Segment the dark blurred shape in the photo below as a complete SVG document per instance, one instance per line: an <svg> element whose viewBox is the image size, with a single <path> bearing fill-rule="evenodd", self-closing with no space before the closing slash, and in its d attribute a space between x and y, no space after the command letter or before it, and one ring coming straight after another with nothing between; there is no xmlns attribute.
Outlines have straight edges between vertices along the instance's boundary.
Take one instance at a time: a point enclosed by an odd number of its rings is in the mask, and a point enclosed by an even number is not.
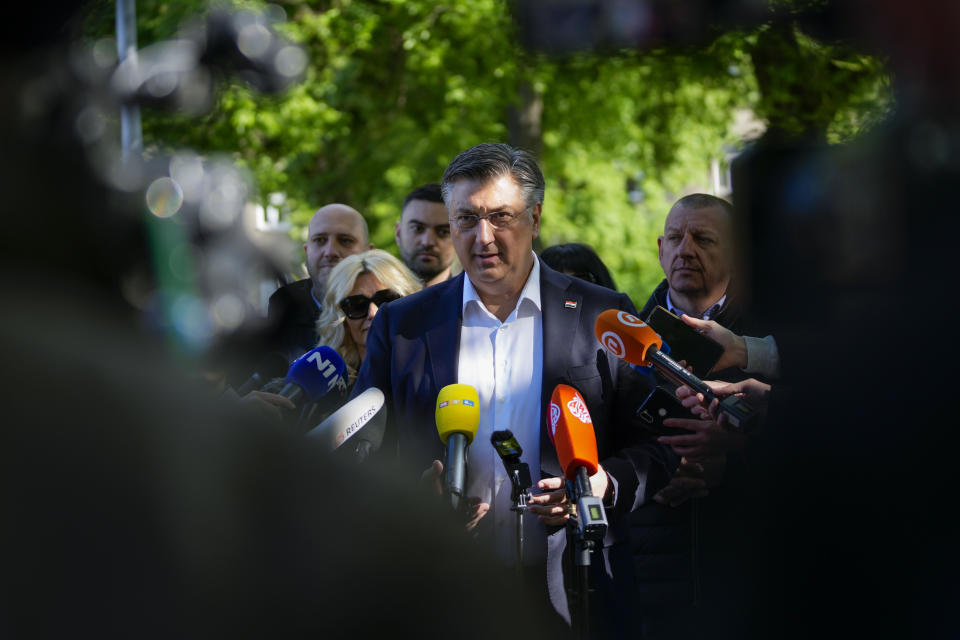
<svg viewBox="0 0 960 640"><path fill-rule="evenodd" d="M387 628L403 637L440 637L456 627L461 637L494 638L506 627L526 637L555 634L552 615L530 604L509 578L504 579L437 501L424 500L420 487L407 486L388 468L368 468L362 477L290 435L191 384L193 360L181 358L152 327L156 307L167 308L175 330L202 329L205 321L236 316L236 301L206 304L199 282L216 281L236 264L217 265L218 245L230 245L244 183L226 168L192 156L123 163L94 110L116 107L70 63L72 51L38 4L29 21L15 24L24 34L43 33L42 47L0 49L0 138L5 142L0 159L0 290L5 306L0 318L0 507L5 518L0 531L0 634L4 637L57 637L78 633L106 638L319 637L369 637ZM465 606L494 594L515 606L462 623ZM242 261L255 255L237 254L238 244L227 252ZM68 18L50 9L49 19Z"/></svg>
<svg viewBox="0 0 960 640"><path fill-rule="evenodd" d="M363 475L309 444L189 386L163 349L103 303L103 292L80 281L54 299L32 299L31 287L11 281L6 270L0 277L8 309L0 320L0 409L4 426L0 439L0 504L6 521L0 533L0 561L5 569L0 595L0 626L5 637L58 637L81 628L100 637L370 637L388 626L402 637L440 637L456 626L463 638L495 638L505 625L533 638L551 621L546 610L535 609L508 574L502 575L441 505L420 488L404 482L384 464L366 468ZM515 606L463 625L460 616L467 604L495 593ZM57 310L70 308L69 323Z"/></svg>
<svg viewBox="0 0 960 640"><path fill-rule="evenodd" d="M644 50L671 45L679 46L701 44L730 28L745 28L759 24L772 16L768 3L763 0L514 0L511 5L520 30L521 43L527 48L552 54L559 54L576 51L613 51L621 49L635 49Z"/></svg>
<svg viewBox="0 0 960 640"><path fill-rule="evenodd" d="M588 245L576 243L569 243L549 247L543 250L540 255L542 261L555 270L616 291L615 284L608 270L594 250Z"/></svg>
<svg viewBox="0 0 960 640"><path fill-rule="evenodd" d="M215 82L236 75L260 92L271 93L282 92L302 79L307 65L307 57L304 50L277 33L263 14L250 11L230 11L215 8L204 19L192 22L183 29L178 39L156 43L140 49L136 57L129 58L119 65L111 80L111 88L117 100L193 113L205 112L212 104Z"/></svg>
<svg viewBox="0 0 960 640"><path fill-rule="evenodd" d="M750 281L753 312L774 329L785 378L774 388L763 455L755 458L757 532L755 564L744 569L755 583L754 637L827 635L953 637L958 627L948 613L956 598L960 558L956 543L960 530L952 511L956 498L955 473L938 462L960 444L952 417L956 407L950 387L960 356L960 345L949 328L955 317L958 225L955 190L960 181L960 46L960 4L928 1L916 3L839 2L829 31L889 55L898 108L885 123L850 144L832 146L771 131L733 164L733 186Z"/></svg>

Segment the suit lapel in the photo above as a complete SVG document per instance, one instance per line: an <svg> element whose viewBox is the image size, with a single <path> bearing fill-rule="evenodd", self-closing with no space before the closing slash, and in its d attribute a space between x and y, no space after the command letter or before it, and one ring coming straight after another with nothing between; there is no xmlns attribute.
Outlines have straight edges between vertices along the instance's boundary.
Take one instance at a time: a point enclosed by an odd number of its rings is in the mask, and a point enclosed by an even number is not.
<svg viewBox="0 0 960 640"><path fill-rule="evenodd" d="M464 276L462 272L436 302L435 310L443 314L438 323L426 331L427 354L437 392L444 387L457 381L459 349L459 332L462 314L463 284ZM422 312L426 315L431 311L426 309Z"/></svg>
<svg viewBox="0 0 960 640"><path fill-rule="evenodd" d="M569 279L548 267L540 261L543 341L543 367L541 397L541 467L545 472L555 475L561 475L560 466L546 428L549 411L549 403L554 387L567 379L570 358L580 321L582 306L582 299L580 295L569 291Z"/></svg>

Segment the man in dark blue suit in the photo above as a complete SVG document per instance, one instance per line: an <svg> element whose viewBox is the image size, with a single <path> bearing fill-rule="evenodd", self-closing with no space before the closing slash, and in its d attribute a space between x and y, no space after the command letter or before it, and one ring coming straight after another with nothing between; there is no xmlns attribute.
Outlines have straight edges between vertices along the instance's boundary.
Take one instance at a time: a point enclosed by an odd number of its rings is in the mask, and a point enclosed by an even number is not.
<svg viewBox="0 0 960 640"><path fill-rule="evenodd" d="M577 388L587 404L595 429L601 468L590 480L595 495L603 498L611 524L607 544L618 542L620 516L643 505L664 483L675 462L665 448L652 441L636 421L635 409L649 390L649 381L603 350L593 334L597 315L612 307L636 313L629 297L559 273L540 263L531 246L539 230L544 188L543 174L530 154L503 144L481 144L460 154L446 169L441 183L456 251L465 272L457 277L382 307L373 322L354 394L375 385L387 398L388 424L381 452L411 465L412 476L432 464L433 473L441 474L443 449L436 430L434 416L437 394L445 385L458 383L476 386L480 402L480 427L469 452L466 494L473 498L468 524L489 537L502 557L509 562L513 521L508 502L509 484L489 440L492 430L511 429L520 442L539 491L529 511L540 517L525 516L524 562L540 571L563 549L562 535L551 535L569 519L560 466L546 429L547 408L554 387L561 382ZM567 604L562 589L551 588L550 598L563 616ZM607 567L615 566L616 544L605 550Z"/></svg>

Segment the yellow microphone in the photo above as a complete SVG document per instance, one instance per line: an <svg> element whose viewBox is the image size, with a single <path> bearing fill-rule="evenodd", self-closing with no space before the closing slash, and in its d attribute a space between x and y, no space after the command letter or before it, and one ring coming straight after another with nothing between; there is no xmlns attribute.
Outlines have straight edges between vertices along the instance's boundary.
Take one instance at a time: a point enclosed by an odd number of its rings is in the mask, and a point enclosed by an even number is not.
<svg viewBox="0 0 960 640"><path fill-rule="evenodd" d="M459 507L460 498L463 496L466 472L466 447L472 443L479 426L479 398L475 387L463 384L451 384L442 388L438 394L436 410L436 420L438 432L441 440L447 447L444 485L455 509Z"/></svg>

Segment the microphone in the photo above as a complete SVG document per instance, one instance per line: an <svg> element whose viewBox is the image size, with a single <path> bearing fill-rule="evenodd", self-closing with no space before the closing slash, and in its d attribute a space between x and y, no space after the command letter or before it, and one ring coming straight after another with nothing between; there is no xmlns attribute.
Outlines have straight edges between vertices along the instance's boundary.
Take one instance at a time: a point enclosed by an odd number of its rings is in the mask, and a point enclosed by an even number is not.
<svg viewBox="0 0 960 640"><path fill-rule="evenodd" d="M491 443L498 454L512 483L512 489L511 500L516 503L521 497L532 485L532 481L528 464L521 461L522 449L511 430L498 430L491 433Z"/></svg>
<svg viewBox="0 0 960 640"><path fill-rule="evenodd" d="M350 440L353 445L354 458L360 464L380 448L384 435L386 420L385 398L383 392L375 387L371 387L345 404L306 434L308 438L321 443L331 451L337 450Z"/></svg>
<svg viewBox="0 0 960 640"><path fill-rule="evenodd" d="M708 385L687 370L661 350L663 342L660 336L648 325L632 314L618 309L608 309L599 315L595 324L595 335L603 347L613 355L633 365L652 366L674 384L687 386L699 393L710 403L716 396ZM753 407L738 397L731 395L719 402L719 410L727 416L727 421L735 430L743 432L751 428L759 414Z"/></svg>
<svg viewBox="0 0 960 640"><path fill-rule="evenodd" d="M292 362L287 373L284 386L278 394L298 405L303 401L308 402L315 402L325 395L333 388L343 384L346 365L343 359L330 347L324 345L316 347L305 353Z"/></svg>
<svg viewBox="0 0 960 640"><path fill-rule="evenodd" d="M595 434L588 408L578 391L569 385L558 384L553 391L549 407L549 425L548 432L569 485L572 489L577 506L577 514L581 539L590 542L601 543L605 535L608 525L601 498L593 495L589 477L597 472L599 465Z"/></svg>
<svg viewBox="0 0 960 640"><path fill-rule="evenodd" d="M451 497L453 508L458 509L464 490L466 471L466 447L472 443L479 426L479 398L475 387L463 384L451 384L442 388L438 395L436 409L436 420L438 432L441 440L447 447L444 488Z"/></svg>

